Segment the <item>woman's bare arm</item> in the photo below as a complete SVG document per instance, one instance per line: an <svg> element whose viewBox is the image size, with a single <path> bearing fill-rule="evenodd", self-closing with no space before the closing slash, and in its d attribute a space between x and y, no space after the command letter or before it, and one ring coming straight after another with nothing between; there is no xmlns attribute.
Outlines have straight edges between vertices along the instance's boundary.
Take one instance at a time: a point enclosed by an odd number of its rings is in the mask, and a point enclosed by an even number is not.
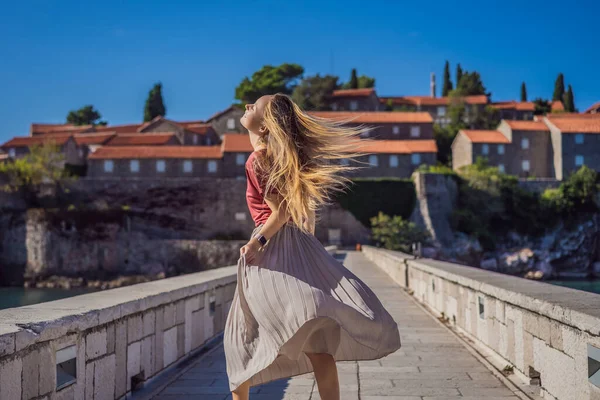
<svg viewBox="0 0 600 400"><path fill-rule="evenodd" d="M273 237L280 228L290 219L290 214L286 211L285 202L281 196L277 194L265 195L265 201L271 210L271 214L259 232L268 240Z"/></svg>

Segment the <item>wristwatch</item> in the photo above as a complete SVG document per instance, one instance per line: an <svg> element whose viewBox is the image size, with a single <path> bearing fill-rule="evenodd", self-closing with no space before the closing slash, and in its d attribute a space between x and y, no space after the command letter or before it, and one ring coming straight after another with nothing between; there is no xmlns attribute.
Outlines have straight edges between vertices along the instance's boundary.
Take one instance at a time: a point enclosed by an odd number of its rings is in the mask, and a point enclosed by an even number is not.
<svg viewBox="0 0 600 400"><path fill-rule="evenodd" d="M261 235L256 236L256 238L263 247L267 242L267 240L264 235L260 234Z"/></svg>

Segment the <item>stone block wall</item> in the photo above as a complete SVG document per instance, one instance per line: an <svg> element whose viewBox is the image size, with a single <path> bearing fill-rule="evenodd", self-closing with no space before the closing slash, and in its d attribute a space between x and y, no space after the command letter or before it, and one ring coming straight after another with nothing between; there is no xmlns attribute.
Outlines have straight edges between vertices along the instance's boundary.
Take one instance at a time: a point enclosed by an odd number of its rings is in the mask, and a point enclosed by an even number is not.
<svg viewBox="0 0 600 400"><path fill-rule="evenodd" d="M223 330L236 287L236 265L130 287L95 293L52 302L0 311L0 400L31 399L119 399L130 393L140 384L192 353ZM76 381L57 391L56 352L75 345Z"/></svg>
<svg viewBox="0 0 600 400"><path fill-rule="evenodd" d="M589 293L469 267L427 259L417 259L401 253L363 245L363 253L385 271L401 286L412 289L414 298L438 316L447 317L449 324L487 350L499 362L513 367L516 376L529 384L540 385L540 392L544 398L563 400L600 400L600 388L588 381L588 345L600 349L600 295Z"/></svg>

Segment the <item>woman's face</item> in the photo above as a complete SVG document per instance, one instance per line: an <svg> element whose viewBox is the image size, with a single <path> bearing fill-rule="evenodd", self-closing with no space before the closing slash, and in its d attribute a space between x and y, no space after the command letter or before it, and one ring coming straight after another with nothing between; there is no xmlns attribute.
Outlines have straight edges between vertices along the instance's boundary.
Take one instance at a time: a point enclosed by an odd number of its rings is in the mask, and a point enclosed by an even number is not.
<svg viewBox="0 0 600 400"><path fill-rule="evenodd" d="M248 104L245 106L246 110L244 114L240 119L240 123L249 131L256 134L260 136L265 133L265 128L263 125L263 121L264 111L266 106L271 98L271 95L266 95L259 98L256 102L252 104Z"/></svg>

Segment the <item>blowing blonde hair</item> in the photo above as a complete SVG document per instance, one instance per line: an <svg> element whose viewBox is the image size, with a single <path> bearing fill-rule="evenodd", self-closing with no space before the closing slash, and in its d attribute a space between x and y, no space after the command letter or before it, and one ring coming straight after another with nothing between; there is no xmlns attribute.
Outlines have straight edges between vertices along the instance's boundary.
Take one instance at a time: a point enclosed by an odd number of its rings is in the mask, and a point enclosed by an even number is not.
<svg viewBox="0 0 600 400"><path fill-rule="evenodd" d="M264 124L268 132L262 139L266 145L266 151L256 159L256 167L260 174L264 176L265 193L269 193L273 190L280 195L295 225L305 232L304 219L324 205L331 204L333 193L344 191L352 181L342 174L362 167L341 164L331 160L348 159L353 164L361 164L358 158L367 155L365 144L370 139L360 139L361 134L373 129L362 125L356 126L347 125L351 120L333 120L315 117L303 111L289 96L282 94L274 94L266 106L264 113Z"/></svg>

